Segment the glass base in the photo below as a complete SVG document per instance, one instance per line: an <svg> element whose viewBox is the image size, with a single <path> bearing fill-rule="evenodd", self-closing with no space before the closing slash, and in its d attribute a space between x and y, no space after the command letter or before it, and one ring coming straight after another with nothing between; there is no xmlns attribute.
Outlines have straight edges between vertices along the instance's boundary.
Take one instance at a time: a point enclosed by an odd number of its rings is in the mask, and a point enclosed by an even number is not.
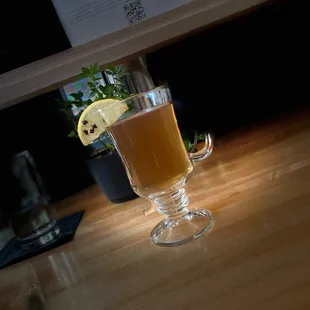
<svg viewBox="0 0 310 310"><path fill-rule="evenodd" d="M197 238L203 234L211 229L214 223L214 217L211 212L206 209L197 209L187 210L186 208L186 213L180 217L174 218L167 218L162 221L155 226L151 233L151 238L153 242L157 245L162 246L175 246L180 245Z"/></svg>

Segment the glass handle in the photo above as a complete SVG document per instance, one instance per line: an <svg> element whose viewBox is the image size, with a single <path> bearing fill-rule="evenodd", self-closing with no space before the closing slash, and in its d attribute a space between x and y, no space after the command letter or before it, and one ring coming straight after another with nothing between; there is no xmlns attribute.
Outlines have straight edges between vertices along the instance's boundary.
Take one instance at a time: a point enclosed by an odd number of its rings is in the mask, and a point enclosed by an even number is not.
<svg viewBox="0 0 310 310"><path fill-rule="evenodd" d="M214 144L214 140L213 136L209 133L204 133L205 139L205 143L202 149L194 153L189 153L190 158L194 161L192 162L198 162L210 156L213 150Z"/></svg>

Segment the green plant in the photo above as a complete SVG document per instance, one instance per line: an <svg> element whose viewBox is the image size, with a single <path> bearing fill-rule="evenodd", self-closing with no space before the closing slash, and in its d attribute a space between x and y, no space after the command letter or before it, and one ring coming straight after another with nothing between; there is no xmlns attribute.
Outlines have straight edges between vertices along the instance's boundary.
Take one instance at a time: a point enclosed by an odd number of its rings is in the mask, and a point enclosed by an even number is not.
<svg viewBox="0 0 310 310"><path fill-rule="evenodd" d="M197 143L200 141L204 141L205 139L205 138L204 134L197 134L195 131L194 136L194 141L192 142L190 138L185 134L183 137L183 141L186 149L188 152L193 152L196 148Z"/></svg>
<svg viewBox="0 0 310 310"><path fill-rule="evenodd" d="M101 78L95 75L100 72L98 62L89 66L90 67L82 67L81 72L78 76L79 79L84 78L88 78L89 97L87 100L83 100L83 92L71 93L72 101L61 100L57 100L61 110L70 126L71 130L67 137L78 137L77 130L77 124L81 113L74 116L71 109L74 104L78 108L84 107L85 108L94 102L99 100L111 98L112 99L124 99L130 96L130 94L125 87L124 78L128 73L120 66L110 66L103 71L112 77L115 83L113 84L102 85L100 82ZM185 146L188 152L194 151L198 142L204 140L204 135L199 135L195 132L193 143L187 135L184 135L183 140ZM104 141L109 139L104 139L105 132L99 139L108 151L113 151L114 149L113 144L104 142Z"/></svg>
<svg viewBox="0 0 310 310"><path fill-rule="evenodd" d="M100 72L99 63L91 64L91 65L88 67L82 67L81 72L78 76L79 79L84 78L88 78L87 84L89 91L89 97L87 100L83 100L83 92L71 93L72 100L57 100L61 110L70 126L71 130L67 137L78 137L77 130L78 119L79 119L81 112L77 115L73 115L71 108L75 106L78 108L85 108L96 101L104 99L126 99L130 94L125 86L124 78L128 73L120 66L110 66L104 70L105 73L113 78L114 82L113 84L102 85L101 80L103 79L95 75ZM106 148L112 150L113 148L112 144L104 143ZM99 137L100 142L104 140Z"/></svg>

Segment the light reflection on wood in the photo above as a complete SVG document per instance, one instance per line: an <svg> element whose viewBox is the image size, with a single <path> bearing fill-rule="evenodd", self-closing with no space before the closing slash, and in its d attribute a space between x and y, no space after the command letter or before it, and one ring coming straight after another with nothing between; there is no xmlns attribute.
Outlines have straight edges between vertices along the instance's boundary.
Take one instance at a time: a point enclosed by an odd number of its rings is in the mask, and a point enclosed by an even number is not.
<svg viewBox="0 0 310 310"><path fill-rule="evenodd" d="M185 245L173 248L163 248L152 245L148 235L161 216L151 210L149 202L141 198L116 206L108 202L96 185L54 206L54 214L60 217L81 209L87 210L73 241L56 249L0 271L0 309L24 309L28 294L37 291L45 297L48 309L69 309L69 305L75 309L226 309L254 310L267 309L310 309L310 303L310 228L310 111L255 128L250 132L236 133L217 141L214 152L209 159L196 165L187 187L190 198L191 207L209 207L216 216L216 224L209 234ZM52 269L49 255L56 255L54 261L56 265Z"/></svg>

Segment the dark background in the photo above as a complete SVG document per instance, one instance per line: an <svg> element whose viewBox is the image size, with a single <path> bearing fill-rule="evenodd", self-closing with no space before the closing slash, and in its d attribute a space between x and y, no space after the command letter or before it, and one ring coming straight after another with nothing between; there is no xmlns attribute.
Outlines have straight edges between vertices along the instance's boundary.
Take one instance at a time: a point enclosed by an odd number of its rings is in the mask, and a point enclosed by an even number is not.
<svg viewBox="0 0 310 310"><path fill-rule="evenodd" d="M306 1L273 1L271 5L264 6L244 16L240 16L209 28L174 44L147 55L149 69L157 84L167 82L171 88L178 120L182 130L211 130L217 135L222 135L241 126L273 117L278 114L289 113L308 105L309 100L308 81L307 75L309 66L309 20L306 7ZM1 111L0 112L1 147L0 159L2 207L9 208L14 187L8 176L9 172L8 163L12 155L25 149L31 151L52 201L56 201L83 189L93 183L85 163L86 158L85 149L79 141L67 138L67 129L54 99L61 94L57 90ZM2 32L0 66L2 73L63 50L70 47L53 7L49 1L29 2L20 1L16 8L16 2L8 3L10 12L14 12L14 18L3 19Z"/></svg>
<svg viewBox="0 0 310 310"><path fill-rule="evenodd" d="M52 4L51 0L31 1L20 1L1 1L0 7L1 15L0 24L1 28L0 53L0 74L21 66L43 58L71 47L69 40L67 38Z"/></svg>
<svg viewBox="0 0 310 310"><path fill-rule="evenodd" d="M180 126L183 130L192 129L206 130L206 126L218 133L224 133L237 127L280 113L290 112L294 108L309 103L309 92L308 79L310 51L308 41L310 25L306 1L275 1L249 14L224 23L151 54L147 57L150 71L158 84L167 80L174 97L176 111Z"/></svg>

